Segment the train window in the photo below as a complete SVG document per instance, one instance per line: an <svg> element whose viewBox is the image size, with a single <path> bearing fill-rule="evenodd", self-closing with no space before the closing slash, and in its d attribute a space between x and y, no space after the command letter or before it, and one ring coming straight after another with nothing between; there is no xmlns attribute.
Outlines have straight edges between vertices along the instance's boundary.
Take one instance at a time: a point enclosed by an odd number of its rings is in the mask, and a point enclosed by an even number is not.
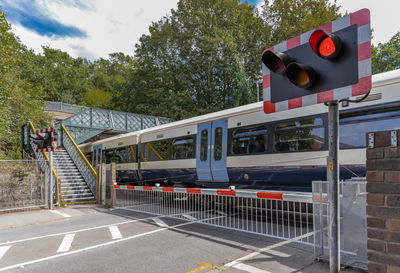
<svg viewBox="0 0 400 273"><path fill-rule="evenodd" d="M202 130L201 135L200 153L200 159L201 161L205 161L207 160L208 146L208 130Z"/></svg>
<svg viewBox="0 0 400 273"><path fill-rule="evenodd" d="M366 133L370 132L379 131L384 131L391 130L400 129L400 111L393 111L382 113L364 114L360 116L342 117L339 122L340 123L339 132L340 132L339 143L341 149L352 148L361 148L366 147Z"/></svg>
<svg viewBox="0 0 400 273"><path fill-rule="evenodd" d="M263 125L258 127L238 129L233 132L232 141L233 142L232 149L233 154L245 154L262 153L267 150L267 141L268 139L267 134L267 130Z"/></svg>
<svg viewBox="0 0 400 273"><path fill-rule="evenodd" d="M114 149L110 149L106 150L103 150L102 160L103 162L101 163L110 164L112 161L113 163L114 157Z"/></svg>
<svg viewBox="0 0 400 273"><path fill-rule="evenodd" d="M310 118L306 119L284 122L277 124L275 128L275 134L274 145L276 151L299 151L314 150L318 150L322 148L324 144L324 131L323 122L321 118Z"/></svg>
<svg viewBox="0 0 400 273"><path fill-rule="evenodd" d="M156 161L169 160L169 147L172 141L168 140L162 140L160 141L156 141L152 142L144 143L142 151L143 151L144 160L147 161Z"/></svg>
<svg viewBox="0 0 400 273"><path fill-rule="evenodd" d="M119 163L129 163L134 162L134 152L132 152L133 146L124 146L126 147L122 147L115 149L115 153L114 162L118 164Z"/></svg>
<svg viewBox="0 0 400 273"><path fill-rule="evenodd" d="M185 159L194 158L194 139L193 137L189 137L187 138L174 140L172 144L172 159Z"/></svg>
<svg viewBox="0 0 400 273"><path fill-rule="evenodd" d="M215 130L214 148L214 160L218 161L221 160L222 156L222 140L223 132L222 127L217 127Z"/></svg>
<svg viewBox="0 0 400 273"><path fill-rule="evenodd" d="M86 158L88 161L88 162L92 162L92 153L90 152L85 154L84 154Z"/></svg>

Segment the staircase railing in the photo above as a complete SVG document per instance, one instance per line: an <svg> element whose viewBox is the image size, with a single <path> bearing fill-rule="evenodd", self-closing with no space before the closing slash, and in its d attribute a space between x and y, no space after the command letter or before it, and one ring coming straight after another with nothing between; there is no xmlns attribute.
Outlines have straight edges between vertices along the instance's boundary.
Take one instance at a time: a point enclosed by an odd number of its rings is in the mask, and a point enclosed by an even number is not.
<svg viewBox="0 0 400 273"><path fill-rule="evenodd" d="M39 164L43 172L48 173L49 171L49 165L50 163L48 155L44 152L41 152L37 151L37 146L33 141L33 140L29 138L29 143L35 156L39 162ZM53 177L54 181L49 181L49 183L53 183L56 187L53 187L53 194L57 190L56 198L59 205L62 205L61 194L61 181L58 177L54 168L53 166L52 169ZM36 134L36 130L32 122L29 122L29 125L28 132L33 132L31 133Z"/></svg>
<svg viewBox="0 0 400 273"><path fill-rule="evenodd" d="M97 188L97 179L98 175L79 148L67 130L64 125L60 125L63 132L64 136L62 136L62 143L64 147L72 159L74 163L77 167L91 191L95 196L97 196L96 192Z"/></svg>

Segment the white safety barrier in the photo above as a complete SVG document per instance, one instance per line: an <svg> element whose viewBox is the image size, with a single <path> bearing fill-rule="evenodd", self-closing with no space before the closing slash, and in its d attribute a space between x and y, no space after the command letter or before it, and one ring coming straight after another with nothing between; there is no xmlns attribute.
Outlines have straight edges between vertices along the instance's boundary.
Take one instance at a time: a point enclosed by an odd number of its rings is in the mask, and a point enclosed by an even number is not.
<svg viewBox="0 0 400 273"><path fill-rule="evenodd" d="M191 221L195 221L200 223L237 230L260 234L282 239L288 239L307 244L314 244L314 239L312 205L312 193L299 193L287 192L213 189L133 186L114 185L116 207L125 207L131 210Z"/></svg>

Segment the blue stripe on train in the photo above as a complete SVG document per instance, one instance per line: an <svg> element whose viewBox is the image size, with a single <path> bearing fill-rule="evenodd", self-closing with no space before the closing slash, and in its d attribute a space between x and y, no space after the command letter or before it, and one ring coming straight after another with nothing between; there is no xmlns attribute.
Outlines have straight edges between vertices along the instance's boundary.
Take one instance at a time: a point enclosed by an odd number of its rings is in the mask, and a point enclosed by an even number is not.
<svg viewBox="0 0 400 273"><path fill-rule="evenodd" d="M257 167L235 168L228 168L229 182L197 182L196 169L172 169L142 170L142 175L144 180L149 183L162 182L166 180L169 182L187 183L191 184L194 183L199 186L203 186L211 188L225 188L229 186L235 186L239 189L255 189L266 190L289 191L295 191L312 192L312 181L326 181L326 167L321 166L307 168L291 167L280 168L276 167ZM365 166L340 167L340 179L343 180L358 176L362 177L366 175L366 171ZM135 171L117 171L117 182L122 183L137 182L137 175Z"/></svg>

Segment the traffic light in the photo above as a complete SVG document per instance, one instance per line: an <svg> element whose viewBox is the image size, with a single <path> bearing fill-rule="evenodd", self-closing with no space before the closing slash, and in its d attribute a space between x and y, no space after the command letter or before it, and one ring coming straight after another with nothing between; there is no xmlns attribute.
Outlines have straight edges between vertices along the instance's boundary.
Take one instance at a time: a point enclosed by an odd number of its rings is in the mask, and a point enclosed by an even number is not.
<svg viewBox="0 0 400 273"><path fill-rule="evenodd" d="M50 148L52 147L52 143L53 137L51 132L47 132L49 133L44 133L44 135L42 136L38 134L31 134L30 136L35 144L37 145L37 149L43 149Z"/></svg>
<svg viewBox="0 0 400 273"><path fill-rule="evenodd" d="M31 134L30 137L37 146L37 149L42 149L46 148L45 145L45 140L47 140L43 137L39 135L33 134Z"/></svg>
<svg viewBox="0 0 400 273"><path fill-rule="evenodd" d="M263 71L264 103L264 112L269 113L300 107L312 104L341 99L366 93L371 87L370 19L369 10L363 9L296 37L290 39L265 50L262 55Z"/></svg>

